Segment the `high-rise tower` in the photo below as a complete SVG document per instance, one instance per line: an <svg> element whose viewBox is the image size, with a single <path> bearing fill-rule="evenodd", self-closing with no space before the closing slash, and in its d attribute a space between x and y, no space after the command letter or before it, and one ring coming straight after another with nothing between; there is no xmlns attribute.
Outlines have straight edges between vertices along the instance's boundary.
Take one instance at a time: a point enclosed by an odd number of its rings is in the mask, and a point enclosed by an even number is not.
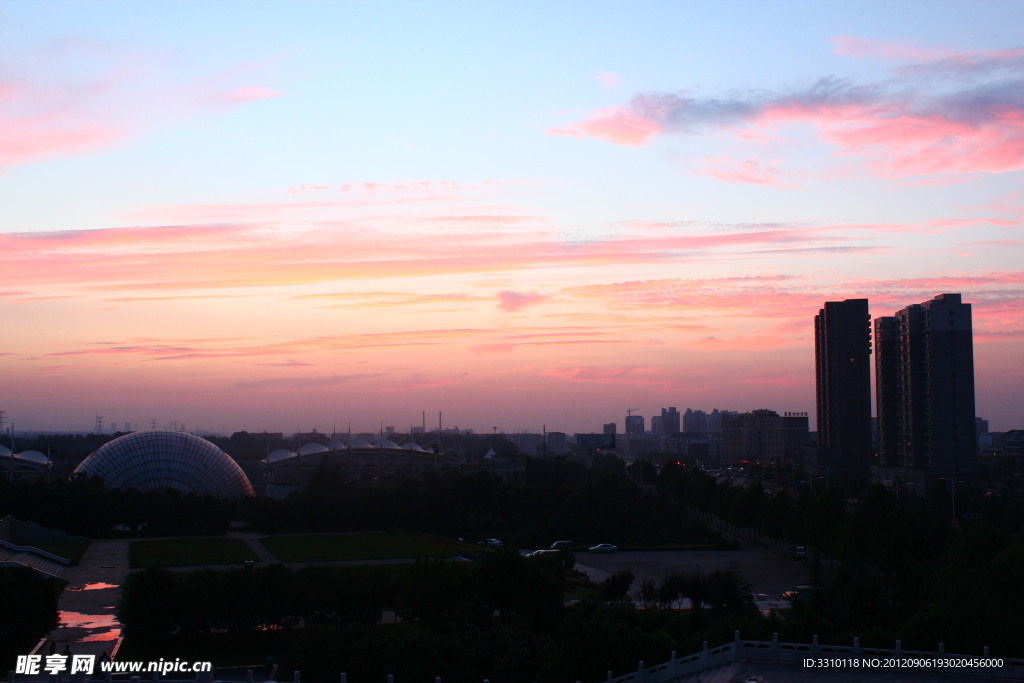
<svg viewBox="0 0 1024 683"><path fill-rule="evenodd" d="M876 396L879 421L879 448L885 465L937 475L973 474L976 468L976 433L971 304L963 304L961 294L946 293L926 302L909 306L890 316L875 320L876 360Z"/></svg>
<svg viewBox="0 0 1024 683"><path fill-rule="evenodd" d="M867 299L851 299L839 302L827 302L815 318L817 425L820 465L827 469L824 474L846 480L856 487L866 485L871 456L871 406L870 383L871 325Z"/></svg>

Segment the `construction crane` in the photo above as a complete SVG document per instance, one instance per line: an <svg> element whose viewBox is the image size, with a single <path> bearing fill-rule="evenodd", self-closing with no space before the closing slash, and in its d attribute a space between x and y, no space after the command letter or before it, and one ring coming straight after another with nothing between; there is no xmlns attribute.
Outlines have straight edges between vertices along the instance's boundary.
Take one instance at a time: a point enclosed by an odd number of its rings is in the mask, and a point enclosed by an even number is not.
<svg viewBox="0 0 1024 683"><path fill-rule="evenodd" d="M631 408L627 408L626 410L627 416L631 416L633 412L637 412L641 409Z"/></svg>

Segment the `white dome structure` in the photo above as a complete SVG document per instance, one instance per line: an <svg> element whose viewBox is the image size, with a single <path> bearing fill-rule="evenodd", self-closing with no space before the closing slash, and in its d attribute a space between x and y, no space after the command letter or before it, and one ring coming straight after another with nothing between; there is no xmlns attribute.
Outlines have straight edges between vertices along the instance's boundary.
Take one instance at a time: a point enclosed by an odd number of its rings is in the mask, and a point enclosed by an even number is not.
<svg viewBox="0 0 1024 683"><path fill-rule="evenodd" d="M119 437L105 444L88 456L79 464L73 473L100 477L108 489L133 489L144 491L171 488L184 492L230 499L254 496L253 487L237 463L213 443L188 433L162 430L136 432Z"/></svg>
<svg viewBox="0 0 1024 683"><path fill-rule="evenodd" d="M286 449L276 449L268 454L263 461L265 463L272 463L295 457L295 453Z"/></svg>

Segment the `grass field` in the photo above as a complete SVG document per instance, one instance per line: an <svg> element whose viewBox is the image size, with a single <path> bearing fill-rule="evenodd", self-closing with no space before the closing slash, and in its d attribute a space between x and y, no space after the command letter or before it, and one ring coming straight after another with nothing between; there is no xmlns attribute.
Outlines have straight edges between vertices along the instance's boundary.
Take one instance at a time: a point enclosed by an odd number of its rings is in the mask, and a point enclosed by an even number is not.
<svg viewBox="0 0 1024 683"><path fill-rule="evenodd" d="M249 560L255 561L259 559L249 546L241 539L212 537L207 538L173 539L132 542L130 546L130 567L138 568L234 564L241 564Z"/></svg>
<svg viewBox="0 0 1024 683"><path fill-rule="evenodd" d="M261 537L260 541L280 562L311 562L403 559L421 557L448 557L474 550L474 546L449 539L403 531L342 534L293 535Z"/></svg>

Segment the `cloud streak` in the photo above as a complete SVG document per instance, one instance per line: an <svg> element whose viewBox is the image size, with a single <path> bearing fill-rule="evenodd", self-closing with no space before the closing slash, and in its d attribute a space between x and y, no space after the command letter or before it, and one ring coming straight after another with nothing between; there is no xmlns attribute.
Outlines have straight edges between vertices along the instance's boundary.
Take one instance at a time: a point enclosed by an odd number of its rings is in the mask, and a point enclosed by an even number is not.
<svg viewBox="0 0 1024 683"><path fill-rule="evenodd" d="M689 136L716 132L740 140L774 136L799 126L808 129L842 156L861 158L872 173L892 177L911 177L945 173L1000 173L1024 169L1024 49L964 54L928 50L843 37L835 42L838 54L854 57L877 55L911 62L894 77L863 84L826 76L806 86L785 90L740 92L721 97L698 95L690 92L637 94L627 106L602 110L582 120L549 130L548 134L590 138L627 146L641 146L662 135ZM729 182L754 182L767 185L770 175L757 168L709 174Z"/></svg>
<svg viewBox="0 0 1024 683"><path fill-rule="evenodd" d="M12 64L0 62L0 75L7 77L0 84L0 168L27 164L58 155L74 154L111 147L149 130L172 125L183 118L281 96L262 85L251 84L252 78L262 78L255 66L237 65L215 70L211 75L183 82L159 63L165 59L149 48L132 52L111 45L99 46L71 42L55 52L45 47L36 48L39 58ZM40 66L47 64L54 74L39 74Z"/></svg>

